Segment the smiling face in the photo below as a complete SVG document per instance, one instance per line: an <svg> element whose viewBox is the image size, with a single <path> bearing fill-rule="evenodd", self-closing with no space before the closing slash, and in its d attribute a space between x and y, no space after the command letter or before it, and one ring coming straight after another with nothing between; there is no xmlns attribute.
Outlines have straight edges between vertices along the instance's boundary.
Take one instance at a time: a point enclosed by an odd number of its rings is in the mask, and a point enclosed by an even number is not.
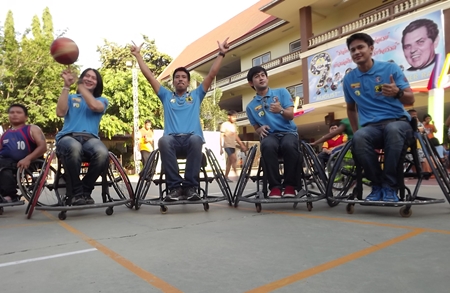
<svg viewBox="0 0 450 293"><path fill-rule="evenodd" d="M358 39L356 39L350 43L349 48L349 49L353 62L359 66L363 66L371 62L372 55L374 47L372 46L368 46L368 44L362 40Z"/></svg>
<svg viewBox="0 0 450 293"><path fill-rule="evenodd" d="M90 92L94 92L95 89L97 85L97 77L94 71L89 69L81 79L83 84Z"/></svg>
<svg viewBox="0 0 450 293"><path fill-rule="evenodd" d="M425 68L431 63L432 63L435 57L435 50L438 44L438 38L434 41L428 37L427 27L423 26L411 32L405 34L403 42L403 49L405 57L409 64L413 67L417 69Z"/></svg>
<svg viewBox="0 0 450 293"><path fill-rule="evenodd" d="M186 92L189 85L189 79L187 73L186 73L183 71L178 71L174 74L173 81L173 85L177 93L182 93Z"/></svg>

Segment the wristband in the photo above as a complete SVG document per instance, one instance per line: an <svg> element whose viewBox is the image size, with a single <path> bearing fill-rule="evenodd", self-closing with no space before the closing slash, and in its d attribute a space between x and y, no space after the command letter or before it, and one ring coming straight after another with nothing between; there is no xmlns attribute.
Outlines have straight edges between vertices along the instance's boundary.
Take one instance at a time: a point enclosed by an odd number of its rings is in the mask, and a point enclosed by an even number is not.
<svg viewBox="0 0 450 293"><path fill-rule="evenodd" d="M219 52L218 56L219 55L220 56L225 57L225 53Z"/></svg>
<svg viewBox="0 0 450 293"><path fill-rule="evenodd" d="M68 87L63 87L62 90L64 91L65 90L70 91L70 88Z"/></svg>

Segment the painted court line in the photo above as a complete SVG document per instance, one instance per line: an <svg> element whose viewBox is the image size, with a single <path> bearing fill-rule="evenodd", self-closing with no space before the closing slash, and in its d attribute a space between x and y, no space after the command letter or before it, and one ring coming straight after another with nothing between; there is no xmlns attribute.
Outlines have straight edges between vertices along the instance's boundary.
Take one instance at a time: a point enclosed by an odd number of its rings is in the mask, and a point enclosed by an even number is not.
<svg viewBox="0 0 450 293"><path fill-rule="evenodd" d="M98 250L95 248L92 248L88 249L82 250L52 255L42 257L34 258L23 260L11 262L3 263L0 264L0 267L5 267L9 266L16 265L33 262L38 261L45 260L62 257L79 254L95 251Z"/></svg>
<svg viewBox="0 0 450 293"><path fill-rule="evenodd" d="M73 234L79 237L92 246L125 268L151 285L159 289L164 292L173 293L181 293L182 291L174 287L163 280L154 275L147 271L139 267L119 254L93 239L66 223L57 219L48 212L42 211L42 213L52 220L58 221L58 224Z"/></svg>
<svg viewBox="0 0 450 293"><path fill-rule="evenodd" d="M357 259L368 255L398 243L416 236L424 232L424 229L417 229L415 230L395 238L386 241L361 250L342 257L317 266L300 272L273 282L251 290L246 293L258 293L271 292L299 281L310 277L334 268Z"/></svg>

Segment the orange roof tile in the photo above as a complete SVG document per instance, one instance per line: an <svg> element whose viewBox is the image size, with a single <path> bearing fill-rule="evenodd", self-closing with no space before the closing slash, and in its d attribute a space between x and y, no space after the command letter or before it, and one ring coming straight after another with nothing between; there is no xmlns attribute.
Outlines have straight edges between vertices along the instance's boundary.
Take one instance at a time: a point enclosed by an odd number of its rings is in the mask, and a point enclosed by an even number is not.
<svg viewBox="0 0 450 293"><path fill-rule="evenodd" d="M218 51L217 41L222 41L228 37L229 37L228 43L232 45L235 41L277 18L260 11L259 8L273 1L274 0L260 0L260 1L232 18L226 22L190 44L183 50L179 56L172 61L158 77L161 80L170 77L172 71L176 68L183 66L187 67L199 60L213 53Z"/></svg>

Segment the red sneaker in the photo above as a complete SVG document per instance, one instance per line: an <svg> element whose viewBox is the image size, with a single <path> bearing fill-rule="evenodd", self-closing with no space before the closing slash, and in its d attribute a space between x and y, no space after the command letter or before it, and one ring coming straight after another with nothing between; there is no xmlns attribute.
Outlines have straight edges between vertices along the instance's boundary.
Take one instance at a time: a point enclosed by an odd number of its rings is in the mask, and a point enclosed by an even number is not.
<svg viewBox="0 0 450 293"><path fill-rule="evenodd" d="M269 198L281 198L281 191L280 189L275 187L276 188L273 188L271 189L269 194Z"/></svg>
<svg viewBox="0 0 450 293"><path fill-rule="evenodd" d="M294 187L292 186L286 186L284 190L283 197L290 198L292 198L296 196L296 192Z"/></svg>

